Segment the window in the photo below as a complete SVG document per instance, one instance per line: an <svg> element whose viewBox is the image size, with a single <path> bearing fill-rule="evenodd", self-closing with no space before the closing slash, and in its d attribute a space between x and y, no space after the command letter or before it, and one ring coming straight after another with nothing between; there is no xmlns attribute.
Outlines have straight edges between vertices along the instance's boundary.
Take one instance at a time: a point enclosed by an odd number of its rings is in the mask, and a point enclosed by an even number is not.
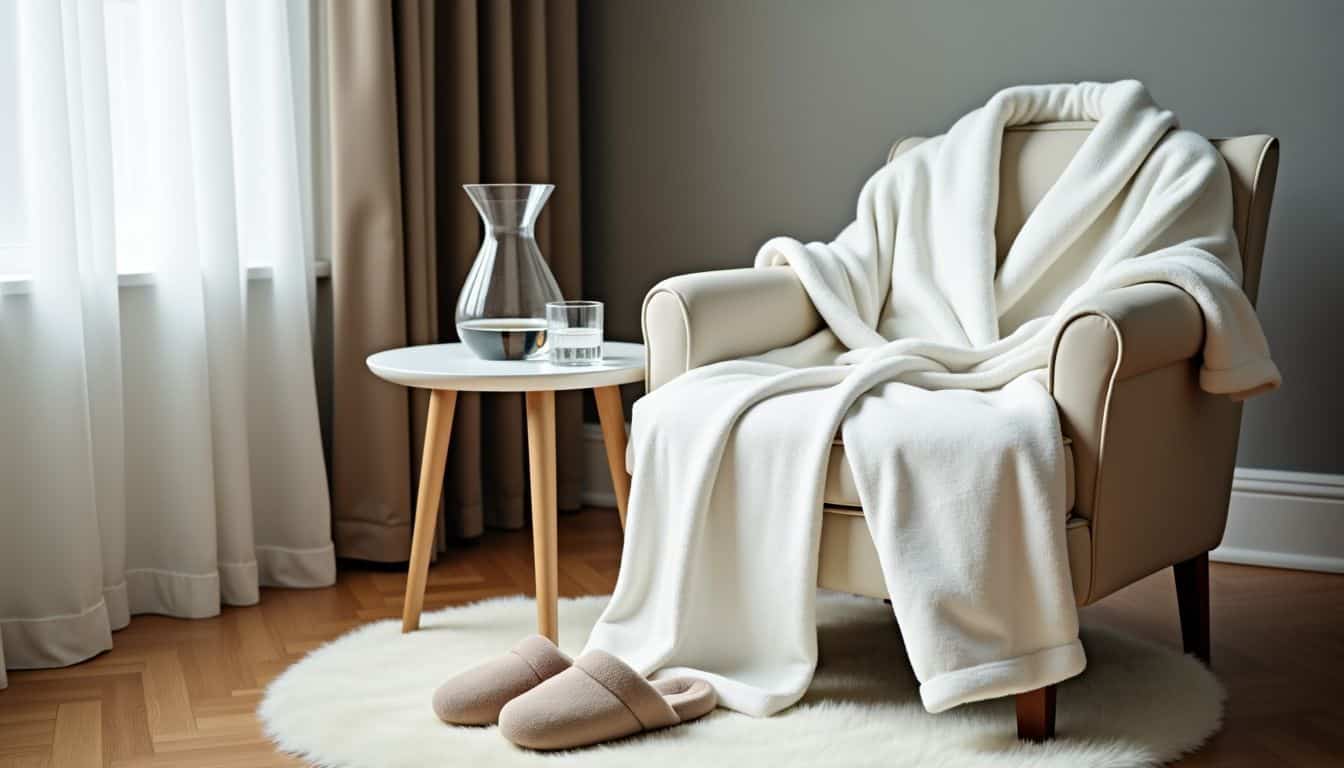
<svg viewBox="0 0 1344 768"><path fill-rule="evenodd" d="M26 214L21 193L21 161L19 113L17 30L17 0L0 0L0 278L10 275L27 273L29 269L25 244L26 236Z"/></svg>
<svg viewBox="0 0 1344 768"><path fill-rule="evenodd" d="M154 271L151 241L157 224L154 179L156 154L145 123L154 105L154 73L146 69L154 59L147 37L154 33L141 11L140 0L101 0L110 146L111 200L115 237L116 268L119 273L145 275ZM0 0L0 281L8 282L7 293L31 274L39 254L34 252L25 199L25 150L23 138L20 0ZM317 208L321 191L316 178L321 126L315 115L321 51L312 38L318 20L309 0L289 0L286 4L291 48L290 59L295 100L295 135L300 161L300 188L305 250L310 263L317 257ZM253 277L264 277L269 274L265 264L248 264ZM122 285L135 284L142 278L136 278Z"/></svg>
<svg viewBox="0 0 1344 768"><path fill-rule="evenodd" d="M116 234L116 260L118 273L151 272L148 242L150 227L150 190L144 178L144 170L149 167L144 130L137 126L147 113L144 97L145 86L140 44L140 22L136 0L107 0L103 5L107 64L108 106L111 138L114 218Z"/></svg>
<svg viewBox="0 0 1344 768"><path fill-rule="evenodd" d="M135 0L109 0L104 4L108 87L112 127L112 148L117 167L114 176L118 272L145 271L149 266L135 260L143 252L144 212L134 170L141 167L142 142L136 141L130 123L140 111L140 61L135 41L138 34ZM0 0L0 278L31 275L36 254L32 253L25 194L24 146L19 55L19 0Z"/></svg>

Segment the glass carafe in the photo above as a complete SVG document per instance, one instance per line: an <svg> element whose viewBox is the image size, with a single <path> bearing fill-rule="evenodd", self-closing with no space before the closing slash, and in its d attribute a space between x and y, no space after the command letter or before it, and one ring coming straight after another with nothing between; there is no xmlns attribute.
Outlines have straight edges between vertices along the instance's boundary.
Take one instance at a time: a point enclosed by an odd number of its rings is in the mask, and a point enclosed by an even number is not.
<svg viewBox="0 0 1344 768"><path fill-rule="evenodd" d="M483 242L463 287L456 308L456 325L460 339L480 358L492 360L520 360L540 357L546 340L546 303L563 299L557 283L543 258L534 236L534 225L554 187L548 184L472 184L463 187L480 214L484 224Z"/></svg>

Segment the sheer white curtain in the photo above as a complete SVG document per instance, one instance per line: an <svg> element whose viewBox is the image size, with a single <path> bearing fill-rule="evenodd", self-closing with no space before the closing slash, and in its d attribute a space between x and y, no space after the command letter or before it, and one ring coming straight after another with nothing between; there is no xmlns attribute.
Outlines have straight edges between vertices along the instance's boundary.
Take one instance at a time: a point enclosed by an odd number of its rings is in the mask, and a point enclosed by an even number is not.
<svg viewBox="0 0 1344 768"><path fill-rule="evenodd" d="M113 646L115 631L140 612L200 618L259 599L259 585L318 586L334 582L328 494L318 425L308 304L310 281L300 129L306 127L304 62L294 60L294 4L240 0L0 0L14 28L13 71L17 121L0 139L18 142L18 172L0 179L23 205L0 274L0 685L8 669L69 665Z"/></svg>

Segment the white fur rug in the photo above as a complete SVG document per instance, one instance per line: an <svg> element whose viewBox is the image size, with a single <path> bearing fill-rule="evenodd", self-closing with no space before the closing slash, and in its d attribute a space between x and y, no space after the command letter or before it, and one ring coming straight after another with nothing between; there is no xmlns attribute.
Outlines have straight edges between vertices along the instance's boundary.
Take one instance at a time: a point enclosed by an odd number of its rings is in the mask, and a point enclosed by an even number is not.
<svg viewBox="0 0 1344 768"><path fill-rule="evenodd" d="M1057 740L1043 745L1018 743L1011 699L963 706L935 716L924 711L889 608L880 601L823 593L817 603L821 663L810 689L799 704L775 716L758 720L721 709L693 724L592 749L557 755L540 755L515 748L491 728L450 727L438 721L429 707L432 690L451 674L501 652L534 629L535 609L528 598L502 598L425 615L421 631L402 636L398 620L388 620L362 627L309 654L272 683L258 712L269 734L283 750L332 768L419 768L425 766L502 766L557 765L666 767L695 765L782 766L1138 766L1159 764L1194 749L1220 726L1224 692L1216 678L1190 656L1085 624L1082 634L1089 665L1085 673L1060 685ZM561 647L571 655L579 650L608 598L589 597L560 602Z"/></svg>

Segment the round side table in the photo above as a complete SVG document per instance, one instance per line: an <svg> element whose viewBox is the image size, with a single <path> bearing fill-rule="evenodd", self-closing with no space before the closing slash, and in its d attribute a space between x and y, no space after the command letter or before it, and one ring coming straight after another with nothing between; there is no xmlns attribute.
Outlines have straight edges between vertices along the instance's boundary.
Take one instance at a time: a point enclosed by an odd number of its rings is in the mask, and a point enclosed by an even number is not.
<svg viewBox="0 0 1344 768"><path fill-rule="evenodd" d="M624 526L631 479L625 469L626 434L619 385L644 380L645 350L640 344L606 342L603 363L589 366L558 366L542 361L491 361L479 359L461 343L418 346L389 350L371 355L365 363L374 374L395 384L431 390L403 615L403 633L418 629L432 548L457 391L525 393L530 476L538 632L556 642L558 597L554 393L561 390L592 389L595 397L622 527Z"/></svg>

